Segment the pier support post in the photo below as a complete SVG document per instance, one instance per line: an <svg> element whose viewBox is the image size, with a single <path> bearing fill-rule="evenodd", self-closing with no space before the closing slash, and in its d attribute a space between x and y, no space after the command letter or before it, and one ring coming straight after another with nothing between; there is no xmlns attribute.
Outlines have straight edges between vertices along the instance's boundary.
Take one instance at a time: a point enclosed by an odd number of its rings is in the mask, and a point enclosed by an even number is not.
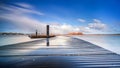
<svg viewBox="0 0 120 68"><path fill-rule="evenodd" d="M47 46L49 46L49 25L45 26L47 27L46 29L47 33L46 31L47 37Z"/></svg>
<svg viewBox="0 0 120 68"><path fill-rule="evenodd" d="M37 30L36 29L36 38L38 34Z"/></svg>

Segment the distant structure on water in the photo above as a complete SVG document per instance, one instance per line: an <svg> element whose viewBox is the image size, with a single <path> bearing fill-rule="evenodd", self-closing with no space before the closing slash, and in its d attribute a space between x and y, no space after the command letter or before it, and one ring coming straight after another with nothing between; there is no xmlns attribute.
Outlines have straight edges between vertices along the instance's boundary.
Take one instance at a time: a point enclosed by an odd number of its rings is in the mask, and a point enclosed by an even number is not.
<svg viewBox="0 0 120 68"><path fill-rule="evenodd" d="M46 38L55 37L55 35L49 35L49 25L46 25L46 34L38 34L38 30L36 30L35 34L31 35L28 36L31 38Z"/></svg>
<svg viewBox="0 0 120 68"><path fill-rule="evenodd" d="M83 35L83 33L81 32L72 32L68 33L68 35Z"/></svg>

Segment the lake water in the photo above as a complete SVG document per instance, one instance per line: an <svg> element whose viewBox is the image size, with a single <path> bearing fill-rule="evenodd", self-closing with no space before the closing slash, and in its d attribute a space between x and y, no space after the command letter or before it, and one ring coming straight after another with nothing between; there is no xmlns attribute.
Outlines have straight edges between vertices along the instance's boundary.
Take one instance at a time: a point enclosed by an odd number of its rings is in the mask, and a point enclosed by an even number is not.
<svg viewBox="0 0 120 68"><path fill-rule="evenodd" d="M25 42L36 40L38 39L32 39L30 38L26 35L0 35L0 46L8 45L9 44L13 44Z"/></svg>
<svg viewBox="0 0 120 68"><path fill-rule="evenodd" d="M97 45L104 48L114 52L118 54L120 54L120 35L83 35L79 36L74 36L77 38L82 39Z"/></svg>

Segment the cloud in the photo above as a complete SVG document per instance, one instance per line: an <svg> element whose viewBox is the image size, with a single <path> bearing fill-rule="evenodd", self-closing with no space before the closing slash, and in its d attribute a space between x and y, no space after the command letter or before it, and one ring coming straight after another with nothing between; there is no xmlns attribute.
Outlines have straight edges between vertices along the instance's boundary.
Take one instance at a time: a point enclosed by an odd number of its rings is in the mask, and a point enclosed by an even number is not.
<svg viewBox="0 0 120 68"><path fill-rule="evenodd" d="M79 20L77 21L84 23L82 22L86 22L86 20L80 18L76 20Z"/></svg>
<svg viewBox="0 0 120 68"><path fill-rule="evenodd" d="M7 20L11 22L11 24L15 24L18 28L15 29L18 29L23 30L27 32L34 32L37 28L39 32L40 33L46 33L46 23L42 22L39 21L30 17L29 14L34 14L32 13L42 15L39 13L37 13L38 11L26 9L27 8L16 7L18 6L9 5L11 6L7 6L1 7L6 11L8 12L3 13L0 17L1 18ZM79 27L76 27L69 24L60 24L57 22L52 22L52 24L50 24L50 33L59 34L65 34L71 32L75 32L80 30Z"/></svg>
<svg viewBox="0 0 120 68"><path fill-rule="evenodd" d="M1 6L0 8L1 8L6 12L19 14L33 14L40 15L40 16L45 14L39 11L33 10L35 9L28 7L30 8L24 8L23 6L21 7L16 6L12 5L8 5L4 6Z"/></svg>
<svg viewBox="0 0 120 68"><path fill-rule="evenodd" d="M81 32L86 33L105 33L103 32L108 31L108 28L106 24L102 23L102 21L97 19L93 19L93 22L88 24L87 26L80 26L79 28Z"/></svg>
<svg viewBox="0 0 120 68"><path fill-rule="evenodd" d="M81 26L80 25L79 29L81 32L86 33L90 33L91 31L89 27Z"/></svg>
<svg viewBox="0 0 120 68"><path fill-rule="evenodd" d="M45 26L46 24L37 20L30 17L30 14L36 14L41 16L43 13L41 13L35 10L32 10L24 8L19 7L12 5L8 5L4 6L0 7L0 8L4 10L1 10L5 12L1 13L0 18L1 19L3 19L10 22L10 23L15 25L18 27L15 29L22 30L23 30L27 32L32 32L36 30L37 29L41 30L41 32L45 32Z"/></svg>
<svg viewBox="0 0 120 68"><path fill-rule="evenodd" d="M14 3L17 5L21 7L28 8L32 8L34 7L29 4L23 3Z"/></svg>
<svg viewBox="0 0 120 68"><path fill-rule="evenodd" d="M52 33L59 34L65 34L71 32L79 32L79 27L73 26L69 24L63 23L65 24L55 25L51 25L51 29Z"/></svg>
<svg viewBox="0 0 120 68"><path fill-rule="evenodd" d="M66 34L70 32L78 32L89 33L87 34L92 33L92 34L95 33L93 34L98 33L102 33L106 30L107 26L107 25L101 22L101 21L97 19L92 21L94 22L92 23L90 23L86 26L74 26L69 24L63 23L65 24L59 24L59 22L51 24L50 28L51 27L50 29L51 33L58 34Z"/></svg>
<svg viewBox="0 0 120 68"><path fill-rule="evenodd" d="M103 23L99 20L97 19L93 19L93 23L89 23L88 26L90 29L102 30L106 28L107 26L107 25Z"/></svg>
<svg viewBox="0 0 120 68"><path fill-rule="evenodd" d="M93 22L96 23L101 23L101 21L97 19L93 19Z"/></svg>
<svg viewBox="0 0 120 68"><path fill-rule="evenodd" d="M36 14L41 16L44 15L44 14L40 12L33 9L32 10L32 6L29 5L29 6L26 4L20 4L21 3L17 4L22 7L20 7L13 5L8 5L0 7L2 9L3 13L1 13L0 18L1 19L3 19L10 22L12 24L16 25L17 27L16 29L22 30L26 32L35 32L36 29L38 29L39 33L46 33L46 23L44 22L42 22L30 17L31 14ZM71 32L79 32L88 33L101 32L101 30L104 30L107 26L107 25L103 23L99 20L97 19L93 19L93 22L88 24L87 26L75 26L68 24L64 23L66 24L61 24L58 22L52 22L52 24L50 24L50 33L59 34L65 34ZM85 20L83 19L77 19L81 22L85 22ZM24 7L26 8L23 8Z"/></svg>
<svg viewBox="0 0 120 68"><path fill-rule="evenodd" d="M1 18L11 22L11 24L13 24L17 26L18 28L15 29L25 30L24 31L32 32L36 30L37 29L42 29L43 32L46 24L41 22L29 17L24 15L15 14L11 13L13 14L5 14L1 16L0 17Z"/></svg>
<svg viewBox="0 0 120 68"><path fill-rule="evenodd" d="M26 8L17 7L17 6L10 5L8 6L3 6L2 8L4 9L5 13L1 14L0 18L3 19L7 20L8 21L12 24L16 25L18 27L15 29L23 30L27 32L35 32L36 29L38 29L39 33L46 33L46 23L42 22L39 21L30 17L29 14L34 14L32 13L42 15L39 13L37 13L38 11L26 9ZM59 34L65 34L70 32L79 31L79 28L71 25L69 24L60 24L57 22L52 22L52 24L50 24L50 33ZM20 3L19 6L21 5ZM28 8L30 8L29 6Z"/></svg>

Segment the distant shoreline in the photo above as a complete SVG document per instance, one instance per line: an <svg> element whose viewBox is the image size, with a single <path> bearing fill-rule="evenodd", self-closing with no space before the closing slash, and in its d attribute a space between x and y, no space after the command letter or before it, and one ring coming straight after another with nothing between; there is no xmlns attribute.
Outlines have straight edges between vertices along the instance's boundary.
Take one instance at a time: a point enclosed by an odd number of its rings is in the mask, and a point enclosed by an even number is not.
<svg viewBox="0 0 120 68"><path fill-rule="evenodd" d="M0 35L28 35L30 34L20 33L8 32L0 32ZM120 34L83 34L81 35L67 35L70 36L76 36L89 35L120 35ZM57 34L56 36L58 36ZM63 35L64 35L64 34L63 33Z"/></svg>
<svg viewBox="0 0 120 68"><path fill-rule="evenodd" d="M28 34L21 33L17 33L7 32L9 33L6 32L4 33L0 33L0 35L26 35Z"/></svg>
<svg viewBox="0 0 120 68"><path fill-rule="evenodd" d="M99 35L97 36L102 35L120 35L120 34L83 34L86 35Z"/></svg>

